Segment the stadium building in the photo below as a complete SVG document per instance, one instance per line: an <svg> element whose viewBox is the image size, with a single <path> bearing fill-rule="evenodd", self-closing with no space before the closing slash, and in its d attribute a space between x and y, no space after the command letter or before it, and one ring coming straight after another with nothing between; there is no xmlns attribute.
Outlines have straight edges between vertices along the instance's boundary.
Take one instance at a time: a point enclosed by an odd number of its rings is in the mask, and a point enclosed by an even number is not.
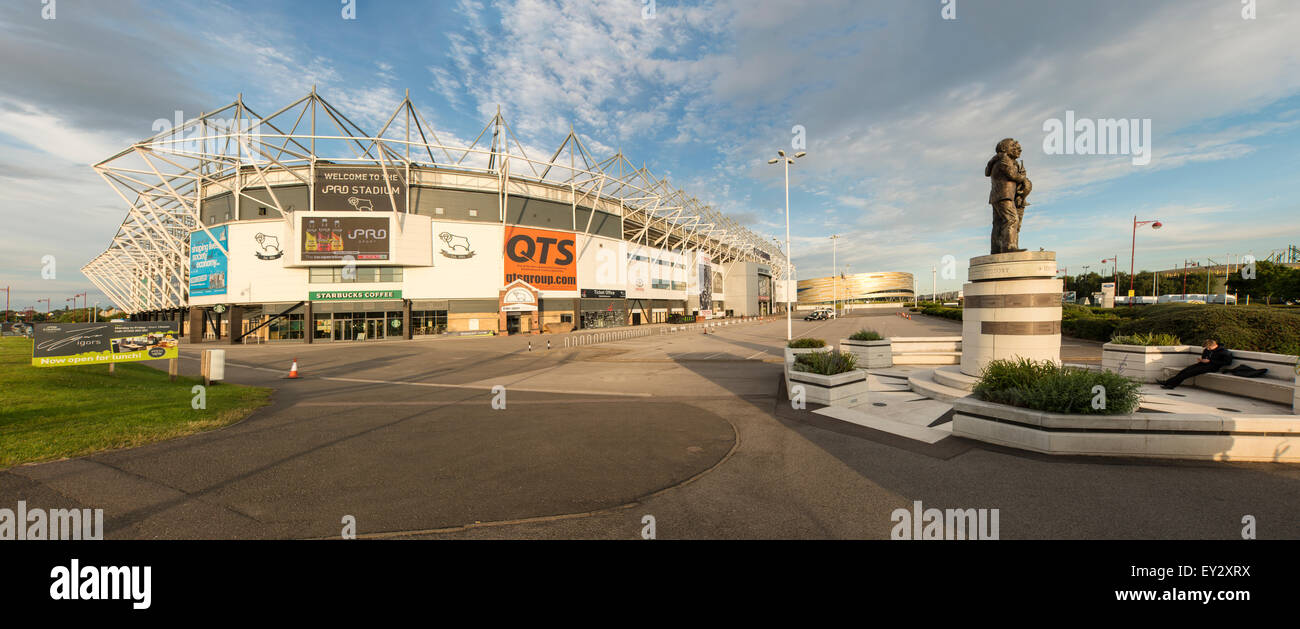
<svg viewBox="0 0 1300 629"><path fill-rule="evenodd" d="M140 142L94 167L130 207L110 247L81 271L133 319L183 319L191 341L216 338L235 343L266 340L313 342L365 341L435 334L532 333L665 322L674 314L708 317L764 315L781 310L786 259L771 243L618 154L597 161L573 131L547 159L530 158L499 112L469 146L444 144L407 96L376 133L367 133L314 92L267 116L257 115L241 100Z"/></svg>
<svg viewBox="0 0 1300 629"><path fill-rule="evenodd" d="M797 302L800 307L829 306L835 303L862 303L896 301L911 301L914 296L914 282L912 273L900 272L864 272L866 273L843 274L836 278L832 276L797 281Z"/></svg>

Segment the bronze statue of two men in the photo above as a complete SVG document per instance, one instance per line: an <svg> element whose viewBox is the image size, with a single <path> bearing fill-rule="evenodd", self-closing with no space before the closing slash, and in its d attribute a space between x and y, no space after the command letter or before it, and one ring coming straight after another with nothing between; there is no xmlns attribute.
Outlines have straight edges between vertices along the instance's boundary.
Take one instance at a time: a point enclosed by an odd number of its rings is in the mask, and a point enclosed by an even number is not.
<svg viewBox="0 0 1300 629"><path fill-rule="evenodd" d="M1018 239L1025 208L1028 204L1026 198L1032 190L1032 183L1027 177L1023 162L1017 161L1021 154L1021 145L1013 139L1005 138L996 145L996 155L987 162L984 175L991 178L991 190L989 200L993 210L993 225L991 239L991 254L1026 251L1019 247Z"/></svg>

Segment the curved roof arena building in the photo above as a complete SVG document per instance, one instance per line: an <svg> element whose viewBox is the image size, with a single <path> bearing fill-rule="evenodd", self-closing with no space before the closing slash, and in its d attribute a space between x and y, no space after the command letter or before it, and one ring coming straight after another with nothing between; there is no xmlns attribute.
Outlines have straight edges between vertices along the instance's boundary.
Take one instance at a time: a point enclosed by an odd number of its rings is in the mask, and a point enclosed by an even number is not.
<svg viewBox="0 0 1300 629"><path fill-rule="evenodd" d="M914 296L913 274L905 272L866 272L839 276L838 281L832 276L797 281L797 300L799 304L814 305L824 304L829 305L837 300L841 302L860 302L910 300Z"/></svg>
<svg viewBox="0 0 1300 629"><path fill-rule="evenodd" d="M499 112L469 146L445 144L407 96L379 130L365 131L314 91L265 117L254 112L241 100L133 145L94 167L130 207L108 249L81 271L121 309L139 318L188 316L192 336L314 341L366 340L432 333L536 332L544 328L602 327L663 321L672 313L709 316L766 314L779 300L786 260L771 243L619 154L597 160L573 132L546 158L529 157Z"/></svg>

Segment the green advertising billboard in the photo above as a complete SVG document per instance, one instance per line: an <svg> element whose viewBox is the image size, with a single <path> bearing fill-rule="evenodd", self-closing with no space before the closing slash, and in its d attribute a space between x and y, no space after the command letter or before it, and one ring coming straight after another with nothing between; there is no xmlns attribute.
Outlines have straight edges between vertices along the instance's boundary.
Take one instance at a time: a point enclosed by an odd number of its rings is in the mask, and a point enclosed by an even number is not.
<svg viewBox="0 0 1300 629"><path fill-rule="evenodd" d="M179 326L174 322L106 322L102 323L48 323L35 325L32 365L43 367L115 363L178 358Z"/></svg>

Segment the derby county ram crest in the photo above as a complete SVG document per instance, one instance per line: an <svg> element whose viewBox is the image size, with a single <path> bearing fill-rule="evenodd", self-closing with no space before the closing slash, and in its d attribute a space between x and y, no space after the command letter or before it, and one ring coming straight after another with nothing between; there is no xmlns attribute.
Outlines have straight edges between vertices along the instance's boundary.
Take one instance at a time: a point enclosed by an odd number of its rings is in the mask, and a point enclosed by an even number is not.
<svg viewBox="0 0 1300 629"><path fill-rule="evenodd" d="M437 236L443 243L440 253L446 257L456 259L465 259L473 257L475 253L470 247L470 243L466 237L452 234L444 231Z"/></svg>
<svg viewBox="0 0 1300 629"><path fill-rule="evenodd" d="M254 238L258 246L258 251L254 251L257 258L263 260L274 260L282 257L284 253L278 241L278 237L261 233L257 233Z"/></svg>

